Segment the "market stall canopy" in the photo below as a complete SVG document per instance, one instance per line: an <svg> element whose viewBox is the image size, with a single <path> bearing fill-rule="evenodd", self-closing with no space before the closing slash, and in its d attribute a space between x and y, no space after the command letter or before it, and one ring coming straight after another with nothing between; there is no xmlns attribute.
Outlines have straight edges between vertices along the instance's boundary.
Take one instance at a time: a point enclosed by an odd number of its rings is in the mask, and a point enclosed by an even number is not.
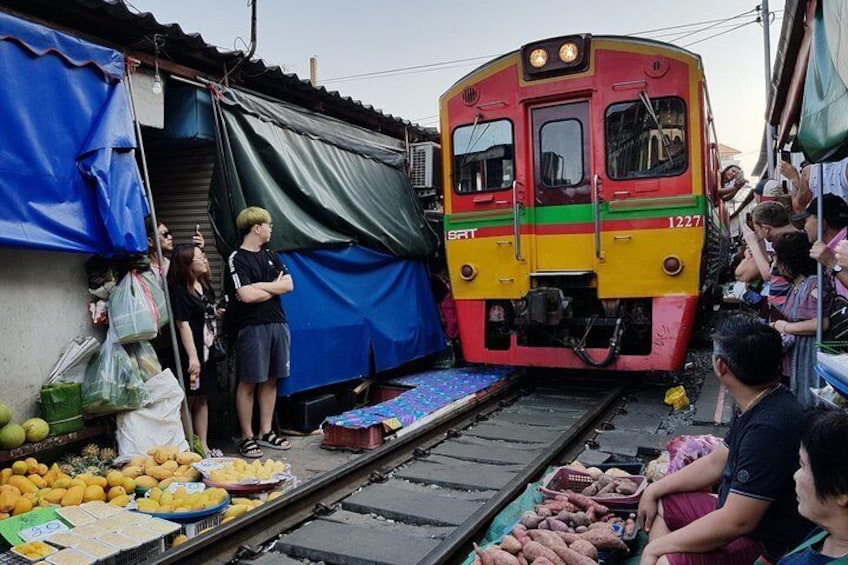
<svg viewBox="0 0 848 565"><path fill-rule="evenodd" d="M805 85L798 135L798 139L809 160L818 161L844 156L841 150L848 139L848 61L848 29L844 26L848 20L848 5L844 2L825 2L814 18L814 33Z"/></svg>
<svg viewBox="0 0 848 565"><path fill-rule="evenodd" d="M66 34L0 12L0 67L5 73L0 88L0 199L5 204L0 210L0 246L108 254L115 254L146 251L147 245L143 221L148 209L134 154L135 141L129 99L124 83L124 58L119 52L92 44Z"/></svg>
<svg viewBox="0 0 848 565"><path fill-rule="evenodd" d="M423 257L434 253L437 239L425 222L423 211L406 174L403 144L398 140L282 102L266 100L237 90L221 88L216 97L216 114L221 134L221 154L223 165L213 179L210 202L211 213L217 234L226 247L233 248L241 243L235 225L235 216L246 206L262 206L271 213L275 226L270 247L282 251L294 251L341 244L356 244L406 257Z"/></svg>

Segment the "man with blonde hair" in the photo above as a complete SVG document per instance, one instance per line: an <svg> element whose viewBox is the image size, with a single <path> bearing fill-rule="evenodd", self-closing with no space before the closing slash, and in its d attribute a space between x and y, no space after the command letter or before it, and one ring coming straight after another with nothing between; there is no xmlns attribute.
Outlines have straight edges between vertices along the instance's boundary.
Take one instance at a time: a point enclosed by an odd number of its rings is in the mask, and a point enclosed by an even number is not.
<svg viewBox="0 0 848 565"><path fill-rule="evenodd" d="M248 207L237 216L236 225L242 237L242 245L229 256L226 289L230 300L227 316L233 331L237 331L236 343L238 383L236 391L236 406L241 434L238 448L241 455L248 458L257 458L263 455L260 445L273 449L287 449L291 447L288 440L273 431L273 418L277 396L277 380L289 376L290 334L280 296L293 290L293 279L278 255L266 248L271 239L273 225L268 211L258 207ZM254 436L252 420L254 405L258 400L259 410L259 434Z"/></svg>

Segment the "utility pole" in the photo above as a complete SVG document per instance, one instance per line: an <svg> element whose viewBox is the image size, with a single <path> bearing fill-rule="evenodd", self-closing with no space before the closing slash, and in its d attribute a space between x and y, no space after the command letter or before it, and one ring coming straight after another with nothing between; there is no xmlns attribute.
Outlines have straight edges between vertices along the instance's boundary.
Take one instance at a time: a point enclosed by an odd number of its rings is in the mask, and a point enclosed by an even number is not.
<svg viewBox="0 0 848 565"><path fill-rule="evenodd" d="M310 82L314 88L318 86L318 56L312 56L309 60Z"/></svg>
<svg viewBox="0 0 848 565"><path fill-rule="evenodd" d="M768 0L762 0L761 4L758 8L760 9L760 17L763 30L764 52L765 80L765 86L766 108L767 110L771 99L772 90L771 77L772 71L771 67L770 44L770 16ZM774 129L772 125L767 122L765 130L766 136L767 170L768 178L774 178L775 167L774 148Z"/></svg>

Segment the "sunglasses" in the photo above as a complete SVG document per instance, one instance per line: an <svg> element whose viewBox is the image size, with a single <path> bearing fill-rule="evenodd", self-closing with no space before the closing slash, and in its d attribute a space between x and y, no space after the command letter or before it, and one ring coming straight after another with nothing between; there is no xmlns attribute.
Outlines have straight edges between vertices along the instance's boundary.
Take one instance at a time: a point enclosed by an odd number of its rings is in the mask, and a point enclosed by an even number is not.
<svg viewBox="0 0 848 565"><path fill-rule="evenodd" d="M167 230L161 233L160 232L160 236L164 238L169 238L173 237L173 235L171 231Z"/></svg>

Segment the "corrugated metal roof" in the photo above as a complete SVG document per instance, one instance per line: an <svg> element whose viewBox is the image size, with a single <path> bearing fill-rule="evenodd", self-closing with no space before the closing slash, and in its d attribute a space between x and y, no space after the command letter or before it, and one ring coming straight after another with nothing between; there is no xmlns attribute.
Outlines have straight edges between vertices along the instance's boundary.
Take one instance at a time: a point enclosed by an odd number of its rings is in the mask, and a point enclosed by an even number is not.
<svg viewBox="0 0 848 565"><path fill-rule="evenodd" d="M241 51L225 51L207 43L199 33L188 33L175 23L165 24L158 22L153 14L145 12L136 13L120 0L0 0L0 8L65 30L131 53L154 54L154 35L161 35L165 42L159 53L160 60L167 60L212 79L220 79L228 69L232 69L246 54ZM236 71L229 76L230 85L243 87L264 95L280 99L401 139L408 135L411 141L439 141L438 131L383 112L368 104L312 84L292 73L285 73L278 65L269 65L259 58L241 63Z"/></svg>

